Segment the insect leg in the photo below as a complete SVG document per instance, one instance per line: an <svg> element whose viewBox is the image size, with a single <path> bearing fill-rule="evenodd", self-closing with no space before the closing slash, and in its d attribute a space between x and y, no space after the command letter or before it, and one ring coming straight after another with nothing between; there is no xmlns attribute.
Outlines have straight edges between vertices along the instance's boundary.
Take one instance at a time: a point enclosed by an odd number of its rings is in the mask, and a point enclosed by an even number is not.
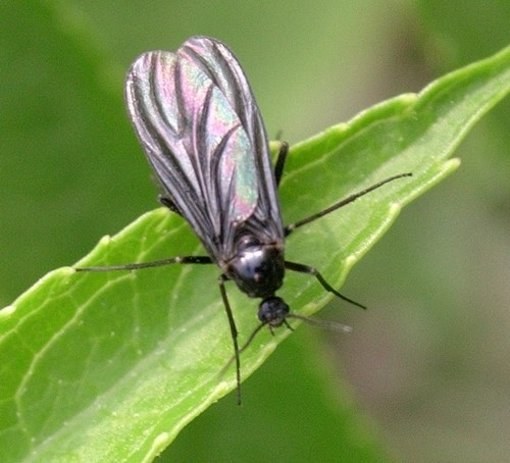
<svg viewBox="0 0 510 463"><path fill-rule="evenodd" d="M289 270L312 275L316 277L319 282L325 290L332 293L336 296L350 303L363 309L367 308L363 305L343 295L333 288L324 278L317 269L311 266L293 262L285 261L285 268Z"/></svg>
<svg viewBox="0 0 510 463"><path fill-rule="evenodd" d="M136 263L116 265L106 266L74 267L76 271L85 272L99 272L136 270L157 267L174 264L212 264L213 262L210 256L179 256L175 257L169 258L148 262Z"/></svg>
<svg viewBox="0 0 510 463"><path fill-rule="evenodd" d="M236 367L237 398L238 405L242 404L241 403L241 385L240 362L240 351L238 343L238 333L237 329L231 308L229 303L225 286L225 281L227 281L227 277L224 275L220 275L218 282L220 290L228 320L230 328L234 351L234 355Z"/></svg>
<svg viewBox="0 0 510 463"><path fill-rule="evenodd" d="M277 157L274 170L276 185L279 186L283 172L285 163L289 148L288 142L281 142L280 148Z"/></svg>
<svg viewBox="0 0 510 463"><path fill-rule="evenodd" d="M359 192L353 194L335 203L327 208L292 224L285 226L284 231L285 236L289 235L297 228L314 221L344 206L353 202L359 198L384 185L390 182L400 178L412 176L412 173L405 173L397 175L385 179Z"/></svg>

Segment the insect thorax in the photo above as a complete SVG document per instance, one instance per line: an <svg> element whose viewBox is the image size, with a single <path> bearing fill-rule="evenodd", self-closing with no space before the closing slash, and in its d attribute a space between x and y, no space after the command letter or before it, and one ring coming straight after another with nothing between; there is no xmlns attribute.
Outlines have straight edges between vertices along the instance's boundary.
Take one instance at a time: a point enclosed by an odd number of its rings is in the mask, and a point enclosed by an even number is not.
<svg viewBox="0 0 510 463"><path fill-rule="evenodd" d="M238 287L250 297L262 298L266 298L274 295L277 290L282 286L284 275L284 259L282 246L276 243L262 243L252 235L245 235L237 242L235 256L226 263L225 270L226 275L237 284Z"/></svg>

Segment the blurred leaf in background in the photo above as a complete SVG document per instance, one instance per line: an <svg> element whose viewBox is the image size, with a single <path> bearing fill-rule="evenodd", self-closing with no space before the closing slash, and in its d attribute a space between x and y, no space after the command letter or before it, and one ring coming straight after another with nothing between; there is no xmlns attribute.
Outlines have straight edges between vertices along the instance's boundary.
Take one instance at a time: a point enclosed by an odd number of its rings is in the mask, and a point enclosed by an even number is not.
<svg viewBox="0 0 510 463"><path fill-rule="evenodd" d="M270 133L281 131L291 143L348 118L363 108L395 94L418 90L427 82L442 73L494 53L508 43L509 4L500 0L479 6L462 2L416 2L322 1L320 7L309 2L231 2L126 1L121 4L110 2L1 2L0 7L0 255L0 306L5 305L49 269L72 263L90 249L100 236L117 231L139 214L155 206L155 190L141 152L126 120L122 97L124 72L137 54L153 48L173 49L194 33L214 36L226 41L239 56L249 76ZM472 134L457 153L464 161L459 174L413 206L350 277L344 292L367 301L372 310L362 314L334 305L328 315L354 325L355 334L343 339L311 331L278 350L265 369L246 382L245 395L255 397L240 410L226 399L193 422L168 452L174 460L221 461L243 458L261 427L271 427L278 437L267 448L262 441L253 461L277 456L283 461L308 461L311 457L290 441L307 442L314 453L323 448L323 461L335 461L334 430L344 418L336 405L325 411L338 391L351 391L362 415L368 415L366 458L360 452L359 461L373 461L371 430L375 429L390 452L405 461L503 461L510 451L506 430L510 425L510 400L508 283L509 216L509 102L505 103ZM310 349L339 367L337 375L305 366ZM301 426L304 435L286 435ZM314 432L300 423L315 423ZM308 349L308 337L319 336ZM278 374L283 387L274 386Z"/></svg>

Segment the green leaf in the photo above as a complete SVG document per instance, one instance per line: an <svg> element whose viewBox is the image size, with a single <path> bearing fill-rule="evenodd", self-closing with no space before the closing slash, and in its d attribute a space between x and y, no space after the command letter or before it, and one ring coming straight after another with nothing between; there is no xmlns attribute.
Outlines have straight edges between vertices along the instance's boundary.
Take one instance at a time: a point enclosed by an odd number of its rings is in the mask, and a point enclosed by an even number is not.
<svg viewBox="0 0 510 463"><path fill-rule="evenodd" d="M0 313L0 450L4 461L148 461L168 445L179 431L204 409L235 388L234 372L219 375L232 353L230 334L216 286L217 270L210 266L174 266L141 271L83 274L66 267L50 273ZM339 198L394 174L411 171L414 177L393 182L337 212L295 232L287 242L287 258L317 267L334 287L340 287L350 269L394 221L401 208L457 168L458 160L448 158L474 123L510 91L510 48L495 55L437 80L418 95L404 95L366 110L347 124L338 125L292 148L280 194L286 224L324 208ZM103 265L146 261L175 255L204 254L198 242L182 219L160 208L139 218L113 238L106 237L79 265ZM312 277L290 273L280 293L297 313L314 314L331 298ZM290 332L278 329L273 338L267 331L260 334L242 357L242 377L247 378ZM256 301L247 298L230 285L229 292L242 342L256 326Z"/></svg>

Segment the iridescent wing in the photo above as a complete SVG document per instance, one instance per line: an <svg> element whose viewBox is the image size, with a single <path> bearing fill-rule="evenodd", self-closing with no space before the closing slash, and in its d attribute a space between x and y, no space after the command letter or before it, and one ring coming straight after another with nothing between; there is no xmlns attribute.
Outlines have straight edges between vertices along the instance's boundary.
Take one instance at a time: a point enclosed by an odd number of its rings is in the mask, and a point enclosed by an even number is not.
<svg viewBox="0 0 510 463"><path fill-rule="evenodd" d="M132 66L127 76L126 95L129 114L145 153L167 197L193 228L210 254L218 261L227 259L233 255L236 232L241 225L256 228L269 241L284 241L275 182L270 159L267 138L258 108L246 78L237 60L229 49L219 41L203 37L193 37L184 43L175 53L155 51L142 54Z"/></svg>

